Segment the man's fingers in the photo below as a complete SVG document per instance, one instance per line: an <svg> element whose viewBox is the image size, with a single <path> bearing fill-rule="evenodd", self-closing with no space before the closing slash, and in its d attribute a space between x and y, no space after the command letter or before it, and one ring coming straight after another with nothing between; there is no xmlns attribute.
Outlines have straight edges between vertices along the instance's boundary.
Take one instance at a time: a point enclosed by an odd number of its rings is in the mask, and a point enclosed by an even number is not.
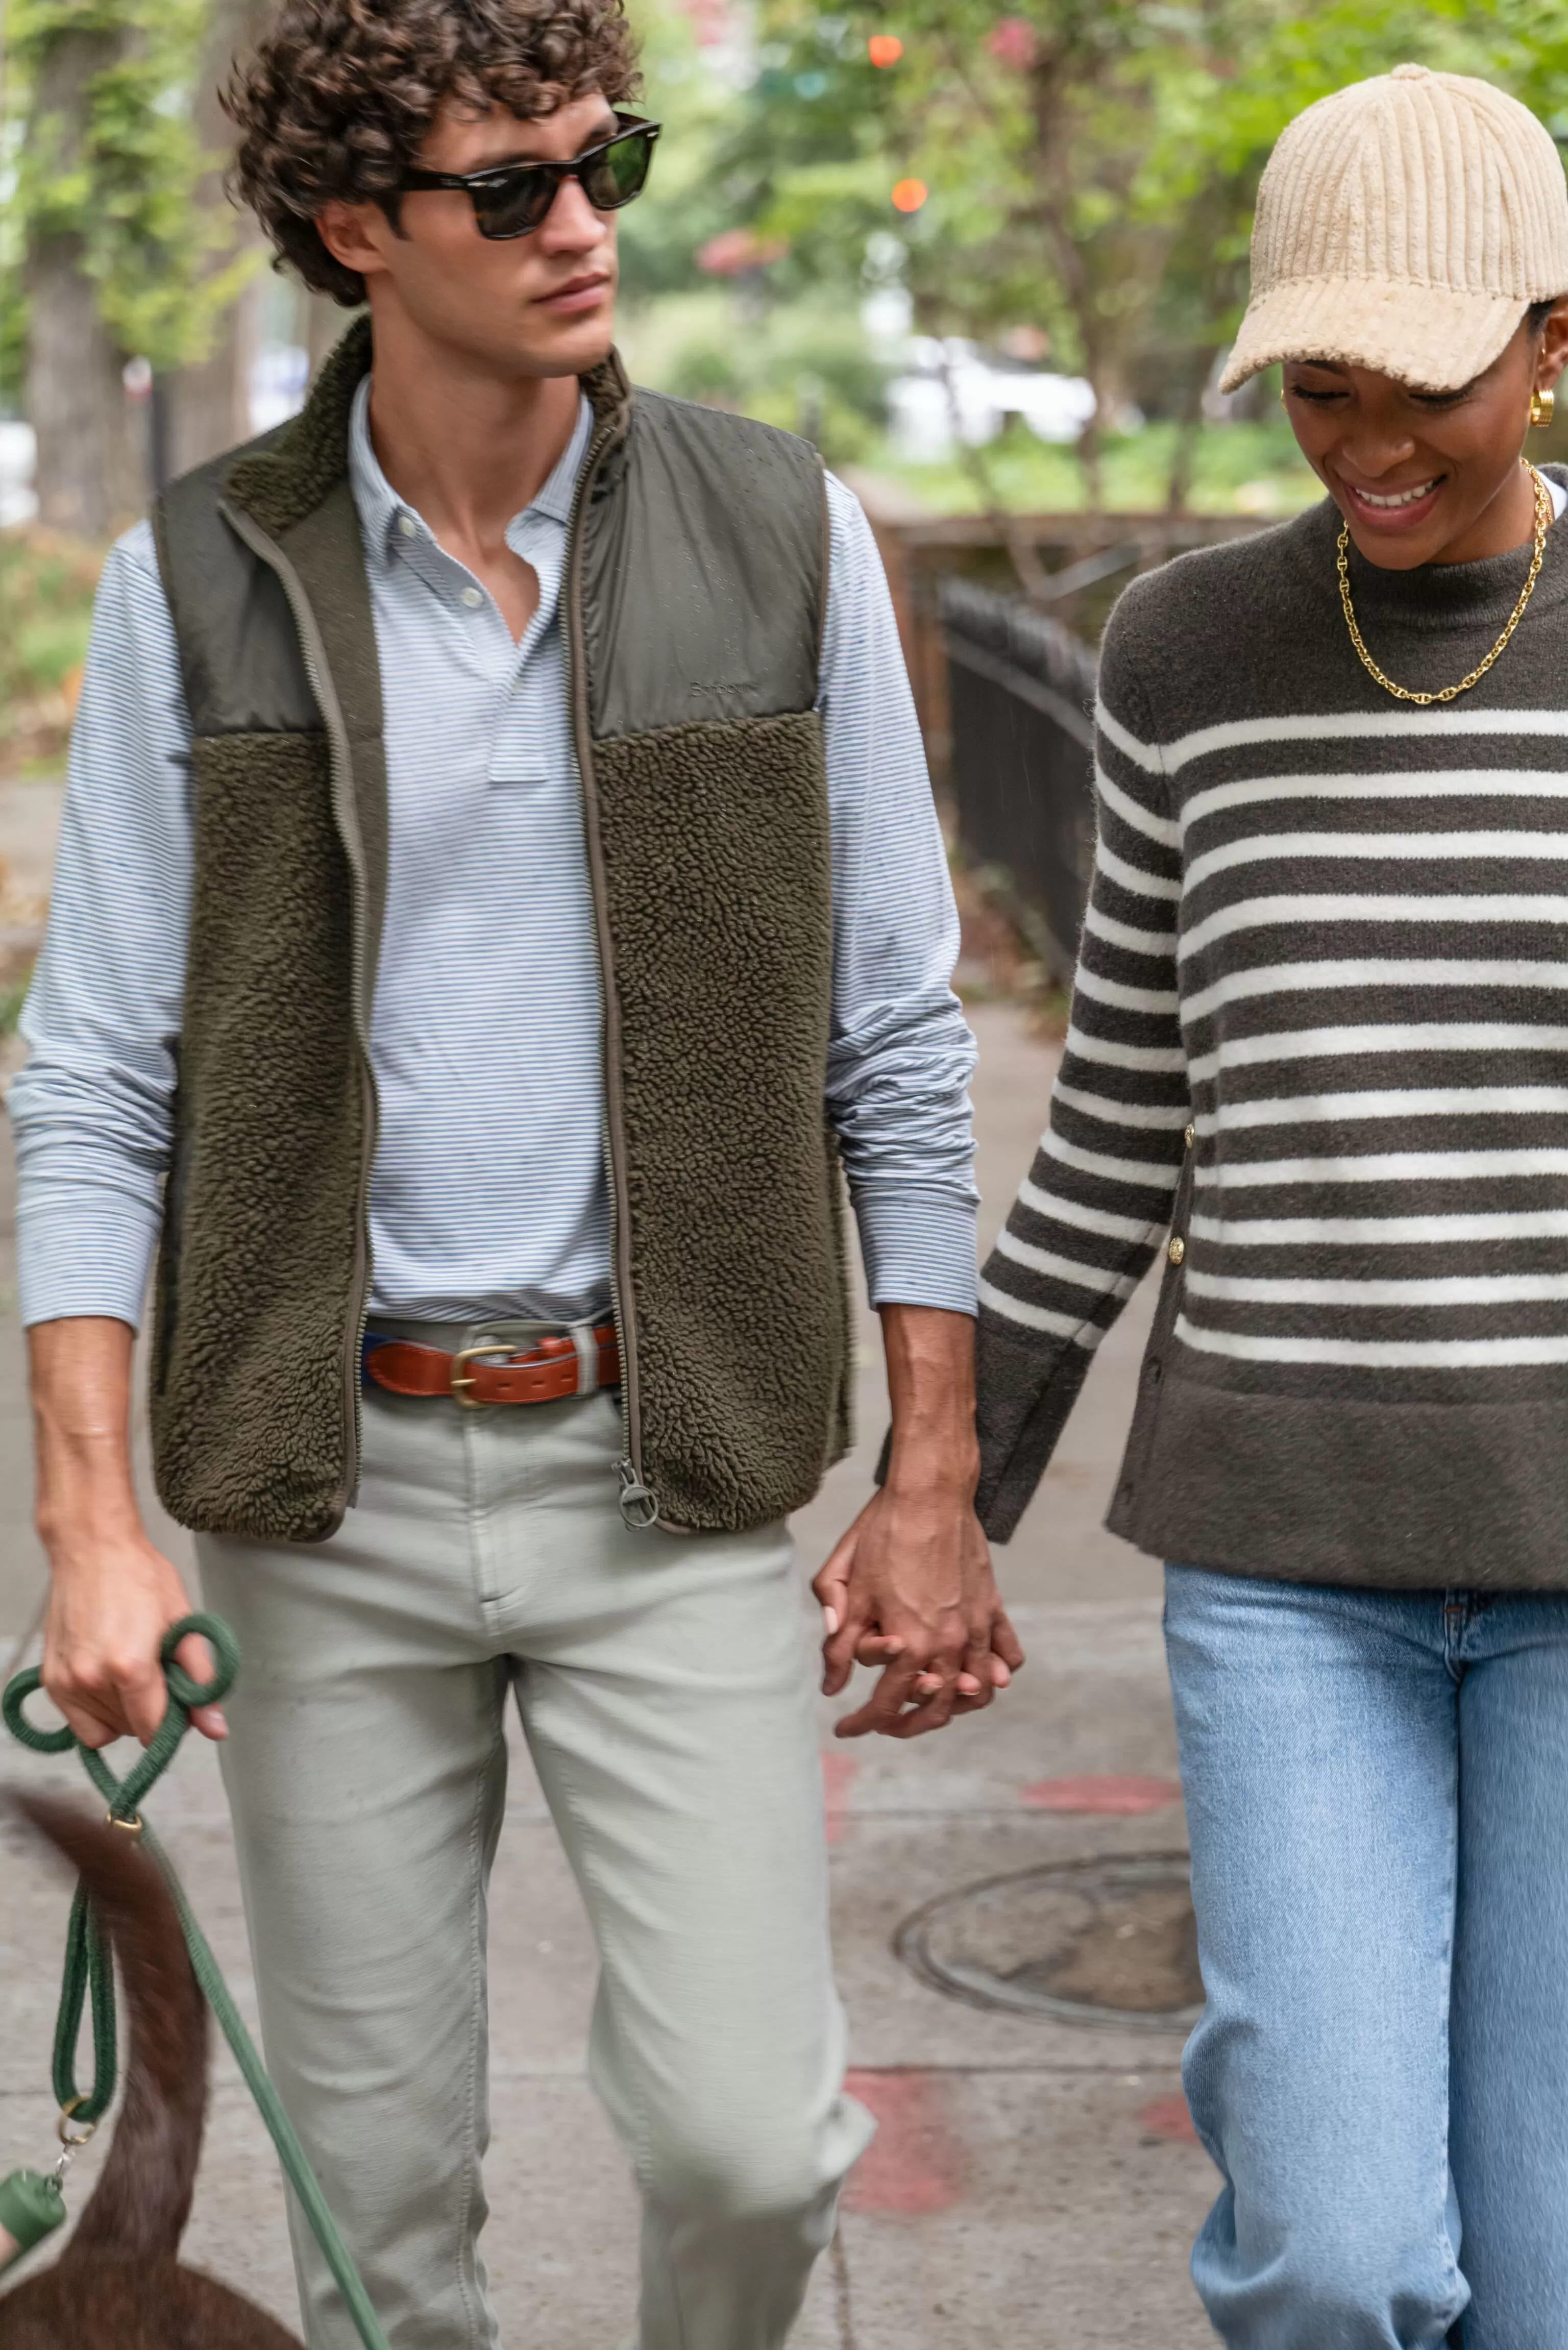
<svg viewBox="0 0 1568 2350"><path fill-rule="evenodd" d="M990 1645L992 1651L1012 1672L1018 1670L1025 1663L1025 1653L1004 1609L998 1607L992 1618L990 1632Z"/></svg>
<svg viewBox="0 0 1568 2350"><path fill-rule="evenodd" d="M201 1635L191 1633L181 1641L175 1651L175 1659L193 1682L204 1686L213 1679L216 1671L216 1660L207 1641Z"/></svg>
<svg viewBox="0 0 1568 2350"><path fill-rule="evenodd" d="M957 1679L957 1694L965 1703L966 1711L990 1704L994 1695L996 1687L992 1675L991 1627L988 1621L972 1627Z"/></svg>
<svg viewBox="0 0 1568 2350"><path fill-rule="evenodd" d="M969 1711L989 1701L989 1694L974 1676L917 1667L910 1661L888 1666L867 1702L836 1724L836 1736L847 1739L873 1733L907 1739L945 1726L956 1711Z"/></svg>
<svg viewBox="0 0 1568 2350"><path fill-rule="evenodd" d="M216 1660L207 1642L198 1635L192 1634L181 1642L175 1652L176 1659L194 1683L204 1686L213 1680L216 1672ZM227 1736L227 1723L220 1704L192 1708L190 1718L192 1724L202 1735L216 1742Z"/></svg>
<svg viewBox="0 0 1568 2350"><path fill-rule="evenodd" d="M168 1692L160 1664L151 1667L140 1666L120 1675L119 1685L123 1714L130 1730L143 1746L149 1745L161 1725L168 1706Z"/></svg>
<svg viewBox="0 0 1568 2350"><path fill-rule="evenodd" d="M869 1644L869 1626L864 1615L851 1612L846 1599L845 1612L836 1629L824 1642L824 1694L837 1695L846 1685L852 1674L859 1648Z"/></svg>
<svg viewBox="0 0 1568 2350"><path fill-rule="evenodd" d="M905 1740L923 1735L946 1726L961 1705L954 1679L946 1679L929 1700L907 1708L884 1727L884 1735Z"/></svg>
<svg viewBox="0 0 1568 2350"><path fill-rule="evenodd" d="M887 1665L868 1700L854 1712L841 1719L835 1726L836 1737L849 1738L883 1731L896 1720L910 1699L918 1668L907 1659L900 1659Z"/></svg>
<svg viewBox="0 0 1568 2350"><path fill-rule="evenodd" d="M130 1727L117 1678L107 1664L71 1665L46 1653L43 1674L44 1689L82 1745L98 1750L127 1733Z"/></svg>
<svg viewBox="0 0 1568 2350"><path fill-rule="evenodd" d="M825 1638L823 1645L824 1669L822 1686L824 1693L830 1696L836 1695L847 1683L854 1669L857 1626L853 1622L838 1625L836 1630Z"/></svg>
<svg viewBox="0 0 1568 2350"><path fill-rule="evenodd" d="M74 1734L82 1745L95 1751L102 1748L125 1733L125 1723L99 1711L97 1707L79 1698L67 1698L50 1690L49 1694Z"/></svg>

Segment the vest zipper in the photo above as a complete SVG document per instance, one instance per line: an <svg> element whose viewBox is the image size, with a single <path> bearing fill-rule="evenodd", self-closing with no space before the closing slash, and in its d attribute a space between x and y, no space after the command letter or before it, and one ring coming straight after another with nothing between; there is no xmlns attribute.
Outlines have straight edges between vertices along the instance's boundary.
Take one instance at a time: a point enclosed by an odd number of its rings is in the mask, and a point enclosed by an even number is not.
<svg viewBox="0 0 1568 2350"><path fill-rule="evenodd" d="M573 736L583 796L586 842L603 995L602 1040L605 1107L603 1150L611 1227L610 1280L612 1314L617 1330L621 1372L620 1514L627 1526L639 1530L659 1523L659 1500L643 1481L637 1326L630 1271L630 1234L626 1178L627 1160L620 1051L620 1030L589 714L582 622L582 516L616 427L613 419L597 423L583 463L571 507L562 607L567 646Z"/></svg>
<svg viewBox="0 0 1568 2350"><path fill-rule="evenodd" d="M307 678L327 734L333 815L349 870L351 899L351 1007L364 1104L363 1133L349 1318L345 1329L344 1383L345 1468L343 1484L333 1499L337 1520L358 1497L362 1442L360 1369L370 1284L369 1182L378 1134L379 1108L369 1050L369 1022L364 971L368 915L363 847L354 795L351 756L347 731L315 616L297 572L275 544L243 512L221 499L220 511L250 550L274 572L283 590L297 631Z"/></svg>

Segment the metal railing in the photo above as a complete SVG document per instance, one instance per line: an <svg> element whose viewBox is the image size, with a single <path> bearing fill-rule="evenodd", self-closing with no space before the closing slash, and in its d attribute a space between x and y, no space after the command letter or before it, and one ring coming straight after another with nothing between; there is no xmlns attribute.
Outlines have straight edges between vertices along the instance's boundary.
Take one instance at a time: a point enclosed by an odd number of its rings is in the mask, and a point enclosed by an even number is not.
<svg viewBox="0 0 1568 2350"><path fill-rule="evenodd" d="M939 608L947 662L950 725L950 776L961 848L1005 899L1033 950L1056 977L1065 981L1072 973L1094 852L1093 730L1096 658L1084 642L1027 603L950 576L940 582Z"/></svg>

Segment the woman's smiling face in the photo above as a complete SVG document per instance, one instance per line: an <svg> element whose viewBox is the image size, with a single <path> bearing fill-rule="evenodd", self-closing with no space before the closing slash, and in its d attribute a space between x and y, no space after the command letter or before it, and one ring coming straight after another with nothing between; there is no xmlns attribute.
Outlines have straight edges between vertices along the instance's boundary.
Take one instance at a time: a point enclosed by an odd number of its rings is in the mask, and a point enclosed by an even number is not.
<svg viewBox="0 0 1568 2350"><path fill-rule="evenodd" d="M1424 564L1476 560L1506 551L1530 536L1533 506L1532 484L1521 462L1532 390L1553 387L1568 360L1568 297L1562 298L1533 333L1526 318L1491 367L1457 392L1428 392L1360 367L1324 360L1289 360L1283 369L1285 404L1299 445L1345 517L1359 552L1380 567L1407 570Z"/></svg>

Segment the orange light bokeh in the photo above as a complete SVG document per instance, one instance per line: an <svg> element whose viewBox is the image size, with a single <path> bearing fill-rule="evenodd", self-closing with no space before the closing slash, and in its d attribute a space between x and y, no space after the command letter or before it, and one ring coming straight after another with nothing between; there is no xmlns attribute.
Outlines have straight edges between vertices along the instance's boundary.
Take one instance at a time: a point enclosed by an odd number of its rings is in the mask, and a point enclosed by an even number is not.
<svg viewBox="0 0 1568 2350"><path fill-rule="evenodd" d="M917 211L926 203L929 192L926 183L917 178L905 178L897 182L891 192L891 201L896 209L904 213L911 213Z"/></svg>
<svg viewBox="0 0 1568 2350"><path fill-rule="evenodd" d="M887 68L896 64L903 56L903 43L897 36L889 34L875 34L867 39L867 52L871 64L879 68Z"/></svg>

